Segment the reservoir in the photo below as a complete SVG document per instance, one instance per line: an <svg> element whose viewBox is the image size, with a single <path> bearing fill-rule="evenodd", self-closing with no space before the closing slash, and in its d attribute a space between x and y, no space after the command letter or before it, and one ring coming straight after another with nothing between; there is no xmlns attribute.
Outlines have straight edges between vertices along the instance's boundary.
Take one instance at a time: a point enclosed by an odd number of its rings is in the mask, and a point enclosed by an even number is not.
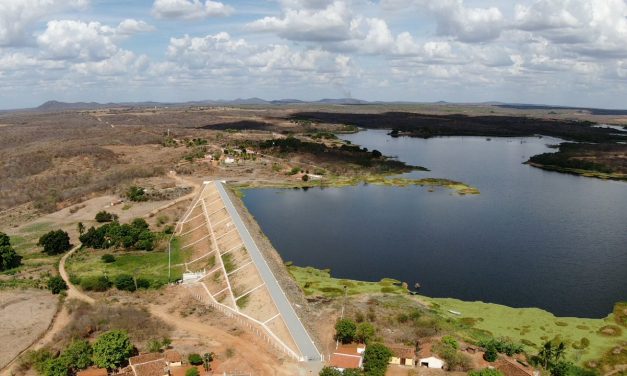
<svg viewBox="0 0 627 376"><path fill-rule="evenodd" d="M408 187L390 187L366 185L345 188L277 189L250 189L245 192L244 202L284 260L299 266L330 268L334 277L373 281L388 277L407 282L411 288L417 281L421 286L419 292L428 296L478 300L518 307L539 307L560 316L603 317L610 313L615 302L627 299L627 184L546 171L522 164L532 155L553 151L547 145L560 143L556 139L535 137L523 138L448 137L427 139L389 137L385 131L370 130L342 137L355 144L374 149L412 165L424 166L431 171L405 174L409 178L435 177L461 181L480 189L481 195L460 196L444 188Z"/></svg>

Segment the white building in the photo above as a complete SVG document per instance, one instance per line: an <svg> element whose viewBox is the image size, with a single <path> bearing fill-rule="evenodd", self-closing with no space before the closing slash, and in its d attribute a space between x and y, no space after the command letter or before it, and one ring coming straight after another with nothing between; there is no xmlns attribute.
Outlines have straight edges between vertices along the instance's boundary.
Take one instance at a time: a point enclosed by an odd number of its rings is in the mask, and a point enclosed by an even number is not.
<svg viewBox="0 0 627 376"><path fill-rule="evenodd" d="M438 369L443 369L444 367L444 361L435 357L432 356L427 358L423 358L419 360L419 364L422 368L423 367Z"/></svg>

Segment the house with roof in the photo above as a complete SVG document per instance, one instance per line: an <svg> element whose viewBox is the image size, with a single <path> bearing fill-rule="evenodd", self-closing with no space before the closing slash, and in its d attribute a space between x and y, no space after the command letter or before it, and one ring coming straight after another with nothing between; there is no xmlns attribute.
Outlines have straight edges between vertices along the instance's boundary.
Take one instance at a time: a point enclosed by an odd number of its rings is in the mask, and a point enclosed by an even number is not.
<svg viewBox="0 0 627 376"><path fill-rule="evenodd" d="M413 367L416 363L416 352L414 347L405 346L403 345L394 344L392 345L385 345L392 351L392 356L389 363L391 364L407 366L411 366Z"/></svg>
<svg viewBox="0 0 627 376"><path fill-rule="evenodd" d="M142 354L129 358L129 365L124 371L127 375L138 376L171 376L171 367L177 368L182 366L182 355L178 352L173 350L169 350L164 353L157 353L159 352Z"/></svg>
<svg viewBox="0 0 627 376"><path fill-rule="evenodd" d="M172 350L168 350L163 353L166 364L170 367L181 367L182 365L182 360L183 362L182 356L178 351Z"/></svg>
<svg viewBox="0 0 627 376"><path fill-rule="evenodd" d="M420 367L424 367L436 369L443 369L445 364L444 361L434 356L429 356L431 357L424 358L420 358L418 363Z"/></svg>
<svg viewBox="0 0 627 376"><path fill-rule="evenodd" d="M531 367L527 367L513 360L511 360L505 357L501 357L496 363L495 368L501 372L506 376L535 376L540 375L538 371Z"/></svg>
<svg viewBox="0 0 627 376"><path fill-rule="evenodd" d="M329 362L329 366L334 368L340 371L344 371L346 369L357 369L362 367L363 363L363 355L365 351L365 345L359 344L352 344L348 345L340 345L331 356Z"/></svg>

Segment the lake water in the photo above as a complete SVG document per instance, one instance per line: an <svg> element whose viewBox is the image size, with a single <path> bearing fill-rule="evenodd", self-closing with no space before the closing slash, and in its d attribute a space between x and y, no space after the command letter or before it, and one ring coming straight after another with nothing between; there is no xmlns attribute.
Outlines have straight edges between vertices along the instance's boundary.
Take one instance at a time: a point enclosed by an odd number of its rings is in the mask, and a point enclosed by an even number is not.
<svg viewBox="0 0 627 376"><path fill-rule="evenodd" d="M428 296L487 301L517 307L540 307L560 316L603 317L610 312L615 302L627 299L627 184L545 171L521 164L531 156L552 150L545 145L560 142L549 138L511 138L451 137L427 139L391 138L383 131L370 130L343 137L354 143L392 155L410 164L426 166L431 172L411 172L407 177L440 177L461 181L479 188L481 195L460 196L440 187L429 193L429 188L366 186L302 190L268 189L247 190L243 201L284 259L297 265L331 269L334 277L374 281L387 277L421 285L420 293Z"/></svg>

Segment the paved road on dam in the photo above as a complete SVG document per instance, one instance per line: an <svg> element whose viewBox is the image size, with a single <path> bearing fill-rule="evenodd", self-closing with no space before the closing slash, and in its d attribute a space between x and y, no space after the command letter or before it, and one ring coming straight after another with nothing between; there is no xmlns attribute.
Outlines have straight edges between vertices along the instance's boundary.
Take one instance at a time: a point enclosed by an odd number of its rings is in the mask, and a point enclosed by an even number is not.
<svg viewBox="0 0 627 376"><path fill-rule="evenodd" d="M242 239L266 286L282 316L292 336L302 355L309 360L320 360L321 356L314 343L303 325L272 272L262 254L253 240L247 228L243 222L221 182L216 182L217 189L224 203L226 208L239 232Z"/></svg>

